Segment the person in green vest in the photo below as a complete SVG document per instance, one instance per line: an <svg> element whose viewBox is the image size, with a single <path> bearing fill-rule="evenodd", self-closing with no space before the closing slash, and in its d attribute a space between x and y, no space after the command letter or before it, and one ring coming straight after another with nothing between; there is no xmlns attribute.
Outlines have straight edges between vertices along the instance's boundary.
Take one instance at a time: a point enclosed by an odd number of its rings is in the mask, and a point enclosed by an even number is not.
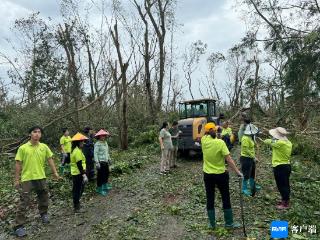
<svg viewBox="0 0 320 240"><path fill-rule="evenodd" d="M80 203L80 199L83 193L85 184L88 182L88 178L86 174L86 159L82 151L82 149L84 145L84 141L88 139L87 137L80 133L76 133L72 138L72 142L71 163L71 172L73 185L72 190L73 200L74 212L77 213L83 212L82 211Z"/></svg>
<svg viewBox="0 0 320 240"><path fill-rule="evenodd" d="M174 121L171 128L170 127L169 131L171 135L173 148L172 149L170 159L170 168L175 168L177 167L176 160L177 162L178 148L179 134L183 132L178 129L178 122L176 121Z"/></svg>
<svg viewBox="0 0 320 240"><path fill-rule="evenodd" d="M53 154L48 146L40 141L43 132L42 128L38 126L33 126L29 131L30 140L26 143L20 146L15 157L15 183L14 181L15 188L20 192L20 202L17 208L14 231L16 236L23 237L27 234L24 225L26 222L26 213L31 201L31 191L36 191L38 202L38 208L41 219L44 224L49 223L48 211L49 199L47 181L46 183L45 164L47 160L53 174L54 179L58 180L62 178L57 173L53 158Z"/></svg>
<svg viewBox="0 0 320 240"><path fill-rule="evenodd" d="M285 128L277 127L277 128L269 130L269 133L272 137L272 139L267 139L263 141L266 144L272 148L272 164L274 176L278 190L281 196L281 201L277 203L276 208L280 210L284 210L289 208L290 194L290 180L291 168L290 159L292 151L292 144L287 137L288 133Z"/></svg>
<svg viewBox="0 0 320 240"><path fill-rule="evenodd" d="M256 126L250 123L248 123L245 130L243 133L244 134L241 140L241 154L240 159L241 169L244 176L242 184L242 191L244 195L248 196L252 196L252 191L255 186L255 190L259 190L262 188L257 184L255 182L255 171L256 167L255 160L255 137L257 133L258 135L259 130ZM248 185L248 181L249 183L249 188Z"/></svg>
<svg viewBox="0 0 320 240"><path fill-rule="evenodd" d="M230 155L230 153L224 141L220 139L216 138L216 127L214 123L210 122L205 125L205 135L201 139L201 145L203 156L203 163L204 181L206 193L207 203L207 212L209 220L209 227L214 229L216 225L215 212L215 188L216 186L221 194L224 216L225 223L225 227L231 228L240 227L240 224L233 222L233 214L231 206L229 187L229 175L225 165L225 160L231 169L235 171L237 175L241 178L243 177L242 173L239 171Z"/></svg>
<svg viewBox="0 0 320 240"><path fill-rule="evenodd" d="M229 152L232 148L233 147L231 142L232 130L229 126L229 121L225 121L224 123L223 121L222 128L221 137L222 139L226 144L229 150Z"/></svg>
<svg viewBox="0 0 320 240"><path fill-rule="evenodd" d="M70 173L70 163L71 145L72 147L71 141L71 137L69 136L69 132L68 128L63 128L63 135L60 139L61 157L61 165L59 166L59 170L60 174L61 174L65 173L63 172Z"/></svg>
<svg viewBox="0 0 320 240"><path fill-rule="evenodd" d="M246 128L247 125L251 123L251 120L245 112L243 112L242 114L241 112L241 117L242 123L239 128L238 135L238 141L241 146L241 140L244 134L244 132Z"/></svg>
<svg viewBox="0 0 320 240"><path fill-rule="evenodd" d="M99 140L95 143L94 148L94 159L97 171L97 187L96 192L100 194L101 195L106 196L108 192L111 188L111 186L108 182L110 170L109 172L109 166L111 162L111 159L109 153L109 148L106 139L106 137L110 136L109 132L102 129L95 134L95 137Z"/></svg>

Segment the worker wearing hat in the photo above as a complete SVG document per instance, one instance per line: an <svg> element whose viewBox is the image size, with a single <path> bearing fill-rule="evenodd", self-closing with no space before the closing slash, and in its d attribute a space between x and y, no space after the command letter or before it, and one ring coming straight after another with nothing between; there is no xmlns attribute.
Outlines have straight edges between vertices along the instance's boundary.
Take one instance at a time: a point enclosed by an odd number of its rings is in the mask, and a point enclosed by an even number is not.
<svg viewBox="0 0 320 240"><path fill-rule="evenodd" d="M84 141L88 139L87 137L78 132L78 133L73 136L71 140L72 140L71 164L71 172L73 184L72 192L73 196L74 211L76 213L81 211L80 200L81 197L84 190L84 187L88 180L86 173L86 159L82 151L82 149L84 145Z"/></svg>
<svg viewBox="0 0 320 240"><path fill-rule="evenodd" d="M242 138L244 134L244 132L245 130L247 125L251 123L251 120L248 115L244 112L242 112L241 115L242 124L240 125L238 133L238 140L240 145L241 143Z"/></svg>
<svg viewBox="0 0 320 240"><path fill-rule="evenodd" d="M99 140L95 143L94 148L94 158L97 171L97 187L96 192L104 196L106 196L109 189L110 190L112 185L108 184L109 172L109 165L111 161L109 153L109 149L108 145L106 141L106 137L110 136L109 132L102 129L95 134L95 137Z"/></svg>
<svg viewBox="0 0 320 240"><path fill-rule="evenodd" d="M272 147L272 165L275 179L278 190L281 196L281 200L276 206L277 209L289 209L290 191L290 178L291 170L290 159L292 151L292 144L287 137L288 133L285 128L277 127L277 128L269 130L269 134L272 136L272 139L267 139L262 142Z"/></svg>
<svg viewBox="0 0 320 240"><path fill-rule="evenodd" d="M216 127L214 123L207 123L205 126L205 135L201 139L201 146L203 154L203 163L204 181L206 193L207 201L207 212L209 220L209 225L211 228L215 228L215 208L214 204L215 196L215 186L220 190L223 206L225 225L226 227L230 227L232 228L241 226L233 222L233 215L231 205L229 187L229 175L226 168L225 163L225 159L229 166L236 172L239 177L243 177L242 173L239 171L231 157L228 149L224 141L216 138Z"/></svg>
<svg viewBox="0 0 320 240"><path fill-rule="evenodd" d="M86 173L88 177L89 181L93 181L95 177L94 160L94 130L90 127L88 126L84 128L83 132L84 134L87 138L88 139L84 141L83 152L86 159Z"/></svg>
<svg viewBox="0 0 320 240"><path fill-rule="evenodd" d="M247 196L251 196L253 190L260 190L261 187L259 185L255 184L255 171L256 167L255 160L255 137L257 133L258 135L259 130L256 126L251 123L250 123L246 125L241 142L241 154L240 159L241 169L244 176L242 186L242 190L243 194ZM249 189L248 186L248 181L249 183Z"/></svg>

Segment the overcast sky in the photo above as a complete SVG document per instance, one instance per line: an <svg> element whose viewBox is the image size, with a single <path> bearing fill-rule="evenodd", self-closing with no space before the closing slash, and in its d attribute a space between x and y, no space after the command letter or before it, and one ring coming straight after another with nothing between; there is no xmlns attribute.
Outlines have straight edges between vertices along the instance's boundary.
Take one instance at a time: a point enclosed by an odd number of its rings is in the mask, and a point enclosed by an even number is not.
<svg viewBox="0 0 320 240"><path fill-rule="evenodd" d="M224 53L235 44L238 43L245 33L245 26L244 22L240 20L239 14L235 11L234 6L235 3L231 0L178 0L177 13L177 21L182 25L175 37L179 52L184 51L187 45L197 40L201 40L208 44L207 54L218 51ZM28 16L30 13L39 11L44 18L49 17L55 20L60 20L59 0L0 0L0 52L10 53L10 48L4 38L10 38L14 40L14 36L11 35L10 29L13 25L15 19ZM227 79L224 73L224 69L219 69L217 75L219 86ZM2 64L0 67L0 78L5 80L7 77L4 69L7 67ZM205 76L199 71L195 75L195 81L200 78ZM184 78L181 69L177 69L181 78ZM197 90L195 90L195 96L198 97L200 96ZM185 88L185 97L190 98ZM204 66L205 61L201 62Z"/></svg>

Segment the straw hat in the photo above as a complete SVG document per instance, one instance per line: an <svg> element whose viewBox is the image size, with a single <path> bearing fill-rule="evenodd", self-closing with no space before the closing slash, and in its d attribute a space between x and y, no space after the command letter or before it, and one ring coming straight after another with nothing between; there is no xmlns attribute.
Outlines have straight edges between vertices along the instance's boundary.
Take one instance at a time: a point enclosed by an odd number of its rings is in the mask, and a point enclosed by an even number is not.
<svg viewBox="0 0 320 240"><path fill-rule="evenodd" d="M279 140L288 140L286 136L286 135L290 134L286 131L286 129L281 127L277 127L277 128L269 130L269 134L273 137Z"/></svg>
<svg viewBox="0 0 320 240"><path fill-rule="evenodd" d="M82 134L78 132L78 133L73 136L71 140L74 141L83 141L89 139L87 137Z"/></svg>
<svg viewBox="0 0 320 240"><path fill-rule="evenodd" d="M247 125L244 132L245 135L256 135L259 131L258 127L257 127L254 125L250 123L250 124Z"/></svg>
<svg viewBox="0 0 320 240"><path fill-rule="evenodd" d="M95 137L104 136L108 136L111 134L109 132L102 129L98 131L95 135Z"/></svg>

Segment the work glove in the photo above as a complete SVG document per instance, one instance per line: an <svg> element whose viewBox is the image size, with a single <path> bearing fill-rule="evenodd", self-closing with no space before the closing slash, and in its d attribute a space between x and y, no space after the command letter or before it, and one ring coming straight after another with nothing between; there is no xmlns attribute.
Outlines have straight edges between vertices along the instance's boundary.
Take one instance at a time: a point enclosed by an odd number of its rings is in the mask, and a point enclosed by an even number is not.
<svg viewBox="0 0 320 240"><path fill-rule="evenodd" d="M99 170L100 168L101 167L99 162L96 162L96 169Z"/></svg>
<svg viewBox="0 0 320 240"><path fill-rule="evenodd" d="M87 178L86 174L84 174L82 175L83 179L83 184L89 183L88 182L88 176Z"/></svg>
<svg viewBox="0 0 320 240"><path fill-rule="evenodd" d="M239 178L243 179L244 177L242 173L240 172L238 175Z"/></svg>

